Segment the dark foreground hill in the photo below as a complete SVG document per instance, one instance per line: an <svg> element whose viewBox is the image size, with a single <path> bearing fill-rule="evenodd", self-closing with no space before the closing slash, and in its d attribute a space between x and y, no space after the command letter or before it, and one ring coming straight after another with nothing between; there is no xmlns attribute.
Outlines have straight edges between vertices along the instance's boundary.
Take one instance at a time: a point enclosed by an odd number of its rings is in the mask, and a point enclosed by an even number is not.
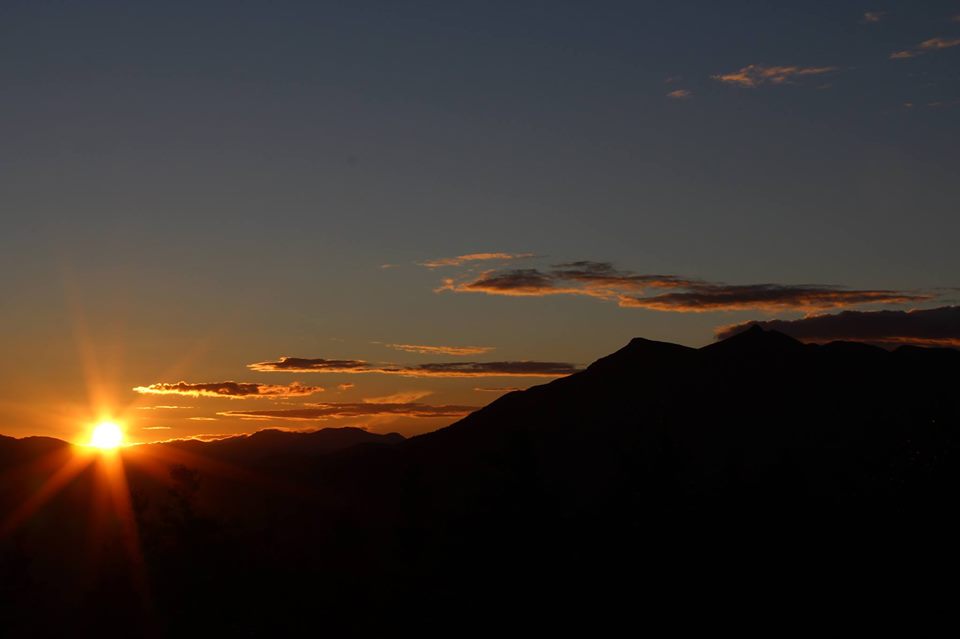
<svg viewBox="0 0 960 639"><path fill-rule="evenodd" d="M140 565L122 550L132 534L117 515L97 528L88 523L103 489L92 470L81 473L57 499L0 540L4 611L10 629L56 633L65 618L79 628L121 634L247 635L523 632L576 629L601 635L611 625L634 633L668 620L674 629L754 625L772 632L796 627L804 619L857 610L874 616L905 608L915 592L932 608L949 603L950 589L933 588L928 568L953 575L959 529L954 520L960 485L960 351L902 347L892 352L854 342L807 346L776 332L754 329L699 350L638 339L580 373L521 392L510 393L446 429L404 441L344 428L308 440L276 431L205 448L199 444L147 447L124 453ZM0 461L8 467L1 503L10 510L71 454L67 446L0 438ZM57 458L45 465L24 460Z"/></svg>

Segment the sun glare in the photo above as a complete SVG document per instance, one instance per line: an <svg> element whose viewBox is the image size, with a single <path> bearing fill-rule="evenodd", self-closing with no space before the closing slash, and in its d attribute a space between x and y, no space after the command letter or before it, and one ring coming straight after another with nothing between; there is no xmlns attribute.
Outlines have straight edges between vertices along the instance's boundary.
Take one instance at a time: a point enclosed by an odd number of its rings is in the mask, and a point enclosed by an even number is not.
<svg viewBox="0 0 960 639"><path fill-rule="evenodd" d="M121 445L123 438L123 432L119 425L113 422L101 422L95 426L92 432L90 443L91 446L104 450L113 449Z"/></svg>

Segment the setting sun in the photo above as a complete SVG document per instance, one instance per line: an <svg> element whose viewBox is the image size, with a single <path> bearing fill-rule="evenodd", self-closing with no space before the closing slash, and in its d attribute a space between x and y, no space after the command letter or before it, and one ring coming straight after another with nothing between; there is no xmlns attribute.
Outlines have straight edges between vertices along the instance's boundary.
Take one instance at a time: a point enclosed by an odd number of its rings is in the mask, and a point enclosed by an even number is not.
<svg viewBox="0 0 960 639"><path fill-rule="evenodd" d="M90 445L97 448L104 449L112 449L117 447L123 442L123 432L119 425L113 422L102 422L95 426L91 436Z"/></svg>

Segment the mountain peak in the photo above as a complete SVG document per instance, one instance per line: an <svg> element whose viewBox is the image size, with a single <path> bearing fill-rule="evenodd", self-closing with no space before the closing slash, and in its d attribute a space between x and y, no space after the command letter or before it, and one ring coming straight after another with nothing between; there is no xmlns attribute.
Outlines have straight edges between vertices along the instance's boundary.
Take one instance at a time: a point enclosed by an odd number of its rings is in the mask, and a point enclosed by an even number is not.
<svg viewBox="0 0 960 639"><path fill-rule="evenodd" d="M745 330L721 341L705 346L701 350L706 352L721 353L741 353L752 354L778 352L797 351L804 347L803 343L783 333L773 330L766 330L756 323Z"/></svg>

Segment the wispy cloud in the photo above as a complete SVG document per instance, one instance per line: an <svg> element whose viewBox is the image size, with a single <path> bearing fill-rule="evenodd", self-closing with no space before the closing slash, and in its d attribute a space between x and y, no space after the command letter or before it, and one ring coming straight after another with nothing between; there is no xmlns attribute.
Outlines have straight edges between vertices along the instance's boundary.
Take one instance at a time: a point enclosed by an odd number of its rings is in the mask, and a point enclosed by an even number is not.
<svg viewBox="0 0 960 639"><path fill-rule="evenodd" d="M863 22L868 23L876 23L881 21L886 14L886 12L882 11L866 11L863 15Z"/></svg>
<svg viewBox="0 0 960 639"><path fill-rule="evenodd" d="M525 390L524 388L520 387L476 387L472 390L479 392L504 393Z"/></svg>
<svg viewBox="0 0 960 639"><path fill-rule="evenodd" d="M890 54L889 59L907 59L916 57L931 52L960 46L960 38L951 38L935 37L926 40L920 43L913 48L904 50L896 51Z"/></svg>
<svg viewBox="0 0 960 639"><path fill-rule="evenodd" d="M936 37L924 41L919 44L918 48L926 51L946 49L960 46L960 38L955 38L949 39L940 37Z"/></svg>
<svg viewBox="0 0 960 639"><path fill-rule="evenodd" d="M304 385L297 382L287 385L275 385L256 383L245 383L232 381L208 383L190 383L181 381L174 383L155 383L148 386L138 386L133 389L136 393L159 395L178 395L194 397L223 397L235 399L258 398L277 398L309 396L324 391L322 387Z"/></svg>
<svg viewBox="0 0 960 639"><path fill-rule="evenodd" d="M417 263L428 268L435 268L451 266L459 266L468 262L485 261L508 261L533 257L534 253L516 253L494 252L486 252L461 255L456 257L432 259Z"/></svg>
<svg viewBox="0 0 960 639"><path fill-rule="evenodd" d="M365 398L361 401L365 403L384 404L403 404L416 402L432 394L432 391L422 390L416 390L414 391L403 391L391 394L392 395Z"/></svg>
<svg viewBox="0 0 960 639"><path fill-rule="evenodd" d="M214 417L197 416L193 417L189 417L188 419L194 421L219 421Z"/></svg>
<svg viewBox="0 0 960 639"><path fill-rule="evenodd" d="M939 308L902 311L891 310L871 311L846 311L836 314L816 315L794 320L753 321L719 328L715 333L719 339L734 335L755 325L779 331L805 341L822 342L837 340L863 341L883 345L910 344L928 346L943 346L960 347L960 306L948 306Z"/></svg>
<svg viewBox="0 0 960 639"><path fill-rule="evenodd" d="M833 66L813 67L787 66L768 66L757 64L750 64L732 73L719 74L711 76L714 80L746 88L754 88L768 83L778 85L792 82L796 78L807 76L817 76L837 71L838 67Z"/></svg>
<svg viewBox="0 0 960 639"><path fill-rule="evenodd" d="M396 350L407 352L423 354L438 354L458 356L463 356L481 354L494 350L494 347L484 346L451 346L429 345L397 344L385 344L386 347Z"/></svg>
<svg viewBox="0 0 960 639"><path fill-rule="evenodd" d="M343 391L351 389L355 387L356 386L352 383L342 383L337 385L337 389L341 391Z"/></svg>
<svg viewBox="0 0 960 639"><path fill-rule="evenodd" d="M693 93L689 90L685 89L677 89L667 93L666 96L673 99L686 99L692 97Z"/></svg>
<svg viewBox="0 0 960 639"><path fill-rule="evenodd" d="M389 416L420 418L461 417L479 408L475 406L449 405L430 405L416 402L396 403L368 403L331 403L311 404L295 409L244 411L226 411L218 413L218 415L248 419L275 419L301 421L308 421L332 419Z"/></svg>
<svg viewBox="0 0 960 639"><path fill-rule="evenodd" d="M163 405L156 405L154 406L139 406L135 408L138 410L165 410L188 409L192 409L192 406Z"/></svg>
<svg viewBox="0 0 960 639"><path fill-rule="evenodd" d="M149 426L147 427L143 427L142 430L169 430L172 428L168 426Z"/></svg>
<svg viewBox="0 0 960 639"><path fill-rule="evenodd" d="M503 377L560 377L579 371L574 364L555 362L521 361L432 363L414 365L380 365L360 360L333 360L318 358L282 357L278 360L248 364L249 369L260 372L321 373L360 374L384 374L418 378Z"/></svg>
<svg viewBox="0 0 960 639"><path fill-rule="evenodd" d="M578 261L556 265L550 270L528 269L511 269L485 272L460 278L445 278L436 292L479 293L491 295L538 297L553 295L581 295L617 303L623 307L679 312L695 312L749 310L773 311L794 310L809 311L866 304L915 302L930 299L929 294L889 290L862 290L826 285L789 285L769 283L738 285L709 282L668 274L642 274L615 269L609 262Z"/></svg>

